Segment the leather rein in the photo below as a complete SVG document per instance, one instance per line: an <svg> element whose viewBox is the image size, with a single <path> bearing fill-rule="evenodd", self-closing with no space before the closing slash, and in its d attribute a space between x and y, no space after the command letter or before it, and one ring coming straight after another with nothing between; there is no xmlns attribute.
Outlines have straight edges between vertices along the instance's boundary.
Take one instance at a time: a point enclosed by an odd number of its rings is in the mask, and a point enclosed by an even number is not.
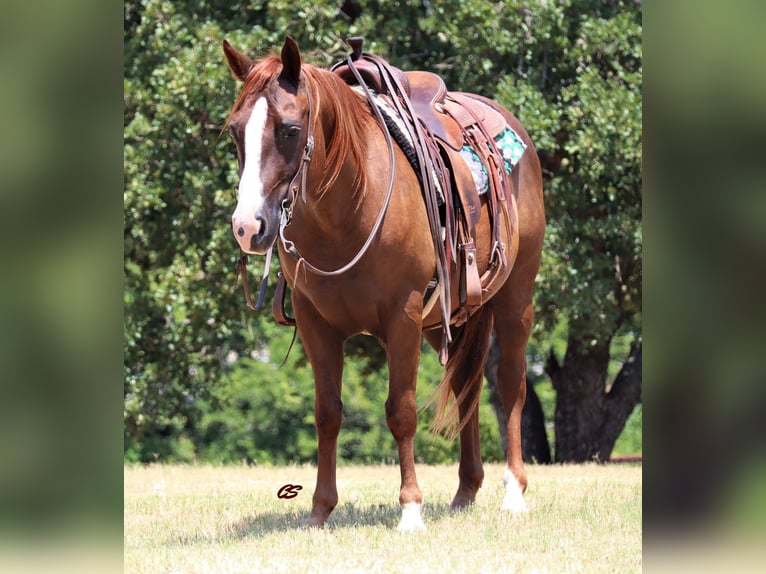
<svg viewBox="0 0 766 574"><path fill-rule="evenodd" d="M285 251L296 258L299 265L319 276L327 277L338 276L352 269L363 257L371 245L381 226L392 196L395 176L395 157L393 140L386 126L385 121L370 92L353 62L353 58L349 54L347 62L364 92L381 126L387 141L390 161L390 175L385 199L376 220L366 240L358 252L349 262L334 270L325 270L317 267L306 260L300 253L294 243L285 236L285 231L291 223L295 204L299 191L304 204L306 205L307 169L312 157L314 146L314 140L312 132L314 112L311 92L308 81L304 82L308 106L308 134L300 164L288 187L289 195L282 201L279 228L279 238ZM242 278L244 292L248 307L254 310L262 310L268 279L272 252L274 245L273 243L266 252L266 259L257 302L254 306L249 291L246 264L248 255L242 252L237 262L237 276ZM296 183L300 177L300 186Z"/></svg>

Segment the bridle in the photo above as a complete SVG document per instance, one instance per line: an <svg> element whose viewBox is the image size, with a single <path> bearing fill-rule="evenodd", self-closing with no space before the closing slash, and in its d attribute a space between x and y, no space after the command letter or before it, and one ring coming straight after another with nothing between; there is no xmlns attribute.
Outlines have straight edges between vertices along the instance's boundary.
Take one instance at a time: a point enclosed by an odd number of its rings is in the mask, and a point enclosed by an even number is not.
<svg viewBox="0 0 766 574"><path fill-rule="evenodd" d="M294 242L286 237L285 233L291 222L299 193L303 204L307 205L307 175L314 149L313 125L314 119L314 106L308 79L304 72L306 94L308 106L307 137L300 163L288 187L288 196L282 201L278 236L285 251L297 259L299 266L323 277L331 277L340 275L355 267L366 253L380 229L392 196L396 166L393 140L386 126L385 121L374 99L349 55L348 64L365 94L381 126L387 142L390 161L390 175L386 194L378 216L366 240L355 256L345 264L333 270L322 269L312 264L301 255ZM260 310L263 306L268 279L273 248L277 238L265 253L266 258L257 302L254 306L250 297L246 267L247 255L243 253L237 262L237 275L242 277L247 304L251 309Z"/></svg>
<svg viewBox="0 0 766 574"><path fill-rule="evenodd" d="M338 276L352 269L363 257L371 245L381 226L391 198L394 184L395 172L395 157L393 141L391 135L386 127L384 118L378 108L371 93L363 81L352 61L352 57L348 56L348 65L354 73L380 123L388 144L390 163L390 173L388 186L385 198L375 222L365 242L353 258L343 266L333 270L325 270L317 267L309 262L301 255L293 242L285 237L285 231L291 222L294 204L299 190L304 204L306 203L307 168L310 162L314 144L312 132L313 124L313 104L309 82L305 81L305 87L308 104L308 130L307 141L301 163L289 187L289 194L282 203L282 209L279 228L279 237L286 252L294 256L302 267L320 276L327 277ZM300 188L295 183L300 175Z"/></svg>

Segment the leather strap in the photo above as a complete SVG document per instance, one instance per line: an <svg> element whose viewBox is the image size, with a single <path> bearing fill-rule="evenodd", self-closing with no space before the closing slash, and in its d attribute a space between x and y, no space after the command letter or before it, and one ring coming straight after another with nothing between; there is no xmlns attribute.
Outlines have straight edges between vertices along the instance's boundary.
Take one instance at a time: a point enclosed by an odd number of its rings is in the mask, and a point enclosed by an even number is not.
<svg viewBox="0 0 766 574"><path fill-rule="evenodd" d="M279 236L286 252L290 253L310 271L318 276L329 277L341 275L355 266L365 254L372 243L381 226L392 195L395 177L395 157L393 140L386 127L384 119L367 87L363 82L359 73L349 56L348 65L357 78L364 90L386 137L390 160L390 178L383 204L376 220L365 242L357 253L348 263L334 270L325 270L312 265L301 255L292 241L286 238L285 231L291 221L294 204L294 198L297 194L297 186L291 185L293 199L286 199L283 203L279 231ZM293 179L297 178L298 173L302 171L301 191L305 204L306 190L306 167L312 155L308 152L308 158L304 155L304 161ZM311 134L313 110L310 87L307 80L306 85L307 98L309 103L309 132L308 136L313 151L313 138Z"/></svg>
<svg viewBox="0 0 766 574"><path fill-rule="evenodd" d="M504 167L502 156L495 143L493 138L475 111L471 106L463 106L464 110L474 119L475 123L467 132L469 138L473 140L475 150L484 156L490 182L488 196L492 226L492 232L493 244L490 255L490 262L497 254L503 267L507 265L501 229L501 220L502 204L506 202L511 193L510 182Z"/></svg>
<svg viewBox="0 0 766 574"><path fill-rule="evenodd" d="M237 279L241 278L243 283L243 289L248 307L252 310L257 310L252 301L249 288L249 282L247 274L247 254L242 253L237 261L235 283L234 287L236 288Z"/></svg>
<svg viewBox="0 0 766 574"><path fill-rule="evenodd" d="M277 323L284 326L295 326L296 324L295 319L287 315L285 308L285 303L287 286L287 282L281 269L277 273L277 283L274 297L272 303L272 315Z"/></svg>
<svg viewBox="0 0 766 574"><path fill-rule="evenodd" d="M476 260L476 249L474 241L463 243L460 247L463 270L461 277L460 304L469 307L469 315L473 313L471 308L478 308L482 303L482 290L480 277Z"/></svg>
<svg viewBox="0 0 766 574"><path fill-rule="evenodd" d="M450 281L445 245L441 239L441 232L439 223L437 195L432 176L432 168L441 163L438 154L434 154L435 147L429 147L424 132L424 127L419 121L408 96L395 75L390 70L389 64L380 57L362 52L362 56L378 65L385 86L400 117L407 120L405 124L409 130L417 155L421 181L436 258L436 273L439 285L442 316L443 339L439 355L440 361L444 365L448 358L448 346L452 339L450 329L451 304ZM442 185L447 189L446 180L442 171Z"/></svg>

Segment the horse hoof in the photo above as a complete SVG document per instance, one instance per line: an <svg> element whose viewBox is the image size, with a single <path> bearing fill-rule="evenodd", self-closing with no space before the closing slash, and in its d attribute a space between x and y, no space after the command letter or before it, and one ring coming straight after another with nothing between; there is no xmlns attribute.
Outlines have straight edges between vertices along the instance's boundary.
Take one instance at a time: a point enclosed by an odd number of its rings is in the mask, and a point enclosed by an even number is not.
<svg viewBox="0 0 766 574"><path fill-rule="evenodd" d="M501 510L508 511L515 515L527 513L528 509L524 498L522 490L517 480L510 471L506 471L504 476L505 490L505 495L501 506Z"/></svg>
<svg viewBox="0 0 766 574"><path fill-rule="evenodd" d="M400 522L397 528L398 531L405 532L421 531L426 530L421 514L421 504L417 503L407 503L402 506L402 514Z"/></svg>
<svg viewBox="0 0 766 574"><path fill-rule="evenodd" d="M301 523L302 528L319 528L323 527L326 522L326 518L320 518L312 515L305 519Z"/></svg>
<svg viewBox="0 0 766 574"><path fill-rule="evenodd" d="M475 493L474 495L458 492L455 496L450 506L450 511L459 511L467 508L472 505L475 501Z"/></svg>
<svg viewBox="0 0 766 574"><path fill-rule="evenodd" d="M402 519L396 529L401 532L406 532L425 531L426 528L421 518L418 522L406 523Z"/></svg>
<svg viewBox="0 0 766 574"><path fill-rule="evenodd" d="M509 500L507 494L501 506L501 510L509 512L514 515L521 515L529 512L528 508L525 503L523 499L517 500Z"/></svg>

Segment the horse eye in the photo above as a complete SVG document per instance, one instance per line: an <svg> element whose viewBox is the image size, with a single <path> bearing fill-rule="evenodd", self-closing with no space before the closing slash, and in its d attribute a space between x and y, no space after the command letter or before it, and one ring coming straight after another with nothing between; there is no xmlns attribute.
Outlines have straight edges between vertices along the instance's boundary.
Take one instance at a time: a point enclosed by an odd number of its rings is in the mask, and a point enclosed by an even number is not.
<svg viewBox="0 0 766 574"><path fill-rule="evenodd" d="M292 124L286 125L284 129L284 133L285 137L291 138L299 135L301 131L301 127L299 125Z"/></svg>

